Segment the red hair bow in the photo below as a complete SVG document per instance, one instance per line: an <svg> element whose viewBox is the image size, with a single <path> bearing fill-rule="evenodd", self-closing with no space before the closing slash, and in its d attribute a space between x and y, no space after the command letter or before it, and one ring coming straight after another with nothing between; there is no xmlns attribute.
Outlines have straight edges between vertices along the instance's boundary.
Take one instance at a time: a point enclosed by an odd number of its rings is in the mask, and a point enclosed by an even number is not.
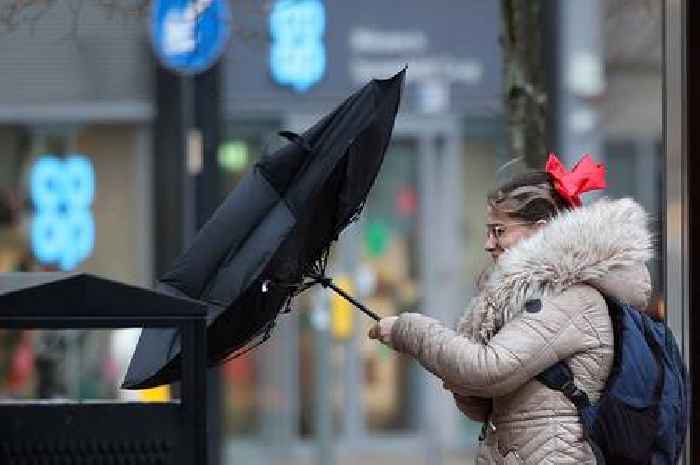
<svg viewBox="0 0 700 465"><path fill-rule="evenodd" d="M586 154L579 160L569 173L554 153L550 153L546 164L545 171L551 174L554 179L554 187L563 198L573 207L581 207L581 203L580 194L594 190L603 189L606 187L605 176L605 169L604 165L595 163L592 159L590 155Z"/></svg>

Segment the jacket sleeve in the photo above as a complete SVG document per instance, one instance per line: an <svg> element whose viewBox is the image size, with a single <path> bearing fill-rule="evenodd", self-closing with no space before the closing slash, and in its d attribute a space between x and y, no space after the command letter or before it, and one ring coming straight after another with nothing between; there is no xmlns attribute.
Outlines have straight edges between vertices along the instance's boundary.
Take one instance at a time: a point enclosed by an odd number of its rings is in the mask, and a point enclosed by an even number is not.
<svg viewBox="0 0 700 465"><path fill-rule="evenodd" d="M604 299L597 291L586 285L576 285L557 295L544 298L533 308L520 314L503 326L497 334L486 344L471 341L433 319L419 314L402 314L392 328L391 345L397 350L412 356L420 362L426 369L442 379L463 396L496 397L510 393L557 361L566 359L579 352L601 345L596 326L610 324Z"/></svg>

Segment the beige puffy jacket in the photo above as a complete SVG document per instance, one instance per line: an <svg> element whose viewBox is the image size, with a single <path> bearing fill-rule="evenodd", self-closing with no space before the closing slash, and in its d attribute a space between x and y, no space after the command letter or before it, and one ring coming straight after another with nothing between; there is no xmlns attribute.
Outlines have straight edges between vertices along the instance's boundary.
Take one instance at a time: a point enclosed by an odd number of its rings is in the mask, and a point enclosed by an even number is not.
<svg viewBox="0 0 700 465"><path fill-rule="evenodd" d="M644 210L630 198L615 201L603 200L557 217L532 236L522 241L502 255L479 295L474 298L455 331L435 320L419 314L402 314L392 328L390 344L397 350L412 356L459 394L457 405L467 415L476 420L490 419L486 439L482 442L477 461L478 465L545 464L596 464L590 447L583 437L576 409L561 393L547 388L533 377L559 360L567 360L578 386L587 392L593 402L597 400L612 367L613 337L610 318L602 293L645 309L650 293L650 281L645 262L651 258L652 243Z"/></svg>

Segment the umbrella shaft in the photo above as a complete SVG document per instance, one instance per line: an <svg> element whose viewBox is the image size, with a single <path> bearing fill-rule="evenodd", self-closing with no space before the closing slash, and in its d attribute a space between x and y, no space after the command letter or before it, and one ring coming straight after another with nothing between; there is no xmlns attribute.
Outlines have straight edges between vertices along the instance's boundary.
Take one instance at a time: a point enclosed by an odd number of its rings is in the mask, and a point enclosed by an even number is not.
<svg viewBox="0 0 700 465"><path fill-rule="evenodd" d="M346 293L340 288L339 288L332 283L329 279L326 283L322 283L333 290L342 297L351 303L367 315L372 318L376 321L380 321L380 317L375 313L370 310L365 306Z"/></svg>

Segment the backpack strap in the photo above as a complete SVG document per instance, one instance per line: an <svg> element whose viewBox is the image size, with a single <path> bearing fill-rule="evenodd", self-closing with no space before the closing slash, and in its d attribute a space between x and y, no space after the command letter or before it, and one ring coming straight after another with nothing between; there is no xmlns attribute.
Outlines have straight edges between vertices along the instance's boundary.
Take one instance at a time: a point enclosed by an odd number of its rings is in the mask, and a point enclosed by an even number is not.
<svg viewBox="0 0 700 465"><path fill-rule="evenodd" d="M606 465L606 461L604 455L599 447L592 438L592 433L589 429L588 424L583 420L582 411L591 405L591 403L587 393L576 386L571 369L564 361L560 361L536 376L536 379L549 388L561 392L574 404L577 409L581 423L584 436L588 442L596 459L596 465Z"/></svg>
<svg viewBox="0 0 700 465"><path fill-rule="evenodd" d="M575 383L573 378L573 374L569 366L565 362L560 361L542 372L536 378L543 384L551 389L561 392L574 404L579 411L584 408L590 406L590 401L586 392L578 388Z"/></svg>

